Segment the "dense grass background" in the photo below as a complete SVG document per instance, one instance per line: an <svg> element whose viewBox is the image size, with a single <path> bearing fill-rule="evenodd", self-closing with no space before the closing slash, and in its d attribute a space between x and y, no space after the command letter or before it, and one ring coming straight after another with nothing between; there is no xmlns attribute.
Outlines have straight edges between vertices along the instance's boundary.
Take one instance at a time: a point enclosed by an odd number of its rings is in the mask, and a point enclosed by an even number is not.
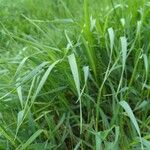
<svg viewBox="0 0 150 150"><path fill-rule="evenodd" d="M49 150L62 149L75 150L79 149L84 150L92 149L101 150L119 150L140 149L149 150L150 148L150 83L150 17L150 4L149 0L136 0L132 1L128 0L64 0L0 0L0 149L36 150L41 149Z"/></svg>

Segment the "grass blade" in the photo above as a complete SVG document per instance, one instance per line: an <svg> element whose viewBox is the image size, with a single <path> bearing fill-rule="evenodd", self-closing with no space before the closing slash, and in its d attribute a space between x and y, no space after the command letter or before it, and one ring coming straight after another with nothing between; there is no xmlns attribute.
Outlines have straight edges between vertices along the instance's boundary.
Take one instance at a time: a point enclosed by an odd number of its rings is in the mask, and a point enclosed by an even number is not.
<svg viewBox="0 0 150 150"><path fill-rule="evenodd" d="M143 145L141 137L140 129L137 122L132 110L128 104L127 102L123 101L122 100L119 104L122 106L128 115L136 130L141 140L141 146L142 150L143 150Z"/></svg>
<svg viewBox="0 0 150 150"><path fill-rule="evenodd" d="M78 69L75 56L74 54L70 54L72 55L68 56L68 58L70 66L73 76L76 88L78 95L79 97L80 93L80 82Z"/></svg>
<svg viewBox="0 0 150 150"><path fill-rule="evenodd" d="M43 76L39 84L33 97L33 101L34 100L41 90L47 79L51 71L54 67L59 61L59 60L55 62L49 66L49 67Z"/></svg>
<svg viewBox="0 0 150 150"><path fill-rule="evenodd" d="M95 136L96 146L96 150L102 150L102 146L101 133L99 131L98 134L97 132Z"/></svg>
<svg viewBox="0 0 150 150"><path fill-rule="evenodd" d="M17 121L17 125L15 139L16 139L18 132L19 129L22 123L24 115L24 110L20 110L22 111L19 111Z"/></svg>
<svg viewBox="0 0 150 150"><path fill-rule="evenodd" d="M23 150L27 148L39 135L44 131L40 129L41 130L36 131L26 142L27 143L22 144L20 149L18 146L17 150Z"/></svg>
<svg viewBox="0 0 150 150"><path fill-rule="evenodd" d="M109 28L108 30L110 42L110 47L111 51L112 51L114 44L114 33L113 28Z"/></svg>
<svg viewBox="0 0 150 150"><path fill-rule="evenodd" d="M2 129L4 128L0 126L0 134L4 136L14 147L16 147L16 143L14 142L13 137L6 132L5 129Z"/></svg>
<svg viewBox="0 0 150 150"><path fill-rule="evenodd" d="M23 66L27 60L28 58L29 57L25 57L20 63L16 71L14 78L16 77L23 67Z"/></svg>
<svg viewBox="0 0 150 150"><path fill-rule="evenodd" d="M17 91L20 102L22 108L23 110L23 102L22 91L22 87L20 85L17 89Z"/></svg>
<svg viewBox="0 0 150 150"><path fill-rule="evenodd" d="M122 54L122 58L123 70L124 70L127 56L127 41L126 37L122 37L120 38L121 40L121 46Z"/></svg>

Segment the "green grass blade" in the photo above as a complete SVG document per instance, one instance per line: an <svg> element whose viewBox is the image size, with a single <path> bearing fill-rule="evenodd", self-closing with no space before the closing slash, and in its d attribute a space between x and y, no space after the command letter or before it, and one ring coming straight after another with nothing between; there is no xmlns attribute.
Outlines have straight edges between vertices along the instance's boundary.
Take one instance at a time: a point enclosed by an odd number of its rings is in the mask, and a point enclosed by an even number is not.
<svg viewBox="0 0 150 150"><path fill-rule="evenodd" d="M23 67L23 66L27 60L28 58L29 57L25 57L20 63L16 71L14 78L16 77Z"/></svg>
<svg viewBox="0 0 150 150"><path fill-rule="evenodd" d="M16 144L13 137L8 134L1 126L0 129L0 134L4 136L15 148L16 146Z"/></svg>
<svg viewBox="0 0 150 150"><path fill-rule="evenodd" d="M89 66L84 66L83 69L84 73L84 77L85 83L86 84L89 74Z"/></svg>
<svg viewBox="0 0 150 150"><path fill-rule="evenodd" d="M16 148L19 150L23 150L27 149L28 145L29 147L31 143L34 142L35 139L39 136L40 136L43 131L44 130L39 129L41 130L36 131L26 142L27 143L22 144L21 147Z"/></svg>
<svg viewBox="0 0 150 150"><path fill-rule="evenodd" d="M22 87L20 85L18 88L17 86L17 91L20 102L22 108L23 110L23 100L22 91Z"/></svg>
<svg viewBox="0 0 150 150"><path fill-rule="evenodd" d="M70 65L71 71L73 75L74 81L78 95L79 97L80 93L80 82L78 69L76 59L74 54L72 54L68 56L69 63Z"/></svg>
<svg viewBox="0 0 150 150"><path fill-rule="evenodd" d="M122 54L122 58L123 70L125 67L127 55L127 41L126 37L122 37L120 38L121 42L121 46Z"/></svg>
<svg viewBox="0 0 150 150"><path fill-rule="evenodd" d="M145 77L145 81L144 81L146 85L146 83L148 78L149 70L149 65L148 58L146 54L143 54L144 63L145 69L145 75L146 73Z"/></svg>
<svg viewBox="0 0 150 150"><path fill-rule="evenodd" d="M28 81L35 76L38 72L42 70L43 68L44 67L50 63L48 62L44 62L39 65L28 74L24 77L22 78L21 82L22 84Z"/></svg>
<svg viewBox="0 0 150 150"><path fill-rule="evenodd" d="M59 60L55 62L49 66L49 67L43 76L39 84L33 97L33 99L35 99L41 90L47 79L51 71L59 61Z"/></svg>
<svg viewBox="0 0 150 150"><path fill-rule="evenodd" d="M96 146L96 150L102 150L102 146L101 133L99 131L98 134L97 132L95 136Z"/></svg>
<svg viewBox="0 0 150 150"><path fill-rule="evenodd" d="M15 139L16 139L18 131L23 121L24 114L24 110L20 110L22 111L19 111L17 121L17 125Z"/></svg>
<svg viewBox="0 0 150 150"><path fill-rule="evenodd" d="M110 43L110 47L111 51L112 51L114 44L114 32L113 28L109 28L108 30Z"/></svg>
<svg viewBox="0 0 150 150"><path fill-rule="evenodd" d="M139 129L139 127L136 119L131 108L130 107L127 102L123 101L119 102L119 103L124 109L128 115L136 130L140 138L141 139L140 127ZM143 150L143 145L142 140L141 141L141 147Z"/></svg>

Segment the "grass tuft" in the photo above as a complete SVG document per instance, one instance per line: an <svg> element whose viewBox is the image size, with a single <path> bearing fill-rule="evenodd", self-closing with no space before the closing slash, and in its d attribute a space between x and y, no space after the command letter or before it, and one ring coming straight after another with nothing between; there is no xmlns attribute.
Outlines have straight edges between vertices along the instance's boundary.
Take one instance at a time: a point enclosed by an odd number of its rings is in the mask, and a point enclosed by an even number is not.
<svg viewBox="0 0 150 150"><path fill-rule="evenodd" d="M92 0L7 0L0 0L0 150L10 149L23 150L80 150L104 150L149 150L150 144L150 71L150 62L150 23L149 19L150 13L150 4L149 0Z"/></svg>

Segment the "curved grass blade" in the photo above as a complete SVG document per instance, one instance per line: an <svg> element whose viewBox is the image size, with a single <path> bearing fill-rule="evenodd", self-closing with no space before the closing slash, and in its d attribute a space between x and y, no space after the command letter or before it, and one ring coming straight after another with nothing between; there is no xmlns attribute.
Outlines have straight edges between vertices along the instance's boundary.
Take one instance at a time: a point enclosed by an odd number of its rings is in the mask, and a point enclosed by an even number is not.
<svg viewBox="0 0 150 150"><path fill-rule="evenodd" d="M143 150L143 144L141 136L140 129L137 122L132 110L128 104L127 102L123 101L119 102L119 103L124 109L128 115L136 130L139 136L141 142L141 146L142 150Z"/></svg>
<svg viewBox="0 0 150 150"><path fill-rule="evenodd" d="M49 67L43 76L39 84L33 97L33 100L35 100L35 99L41 90L47 79L51 71L54 67L60 60L59 60L55 62L49 66Z"/></svg>

